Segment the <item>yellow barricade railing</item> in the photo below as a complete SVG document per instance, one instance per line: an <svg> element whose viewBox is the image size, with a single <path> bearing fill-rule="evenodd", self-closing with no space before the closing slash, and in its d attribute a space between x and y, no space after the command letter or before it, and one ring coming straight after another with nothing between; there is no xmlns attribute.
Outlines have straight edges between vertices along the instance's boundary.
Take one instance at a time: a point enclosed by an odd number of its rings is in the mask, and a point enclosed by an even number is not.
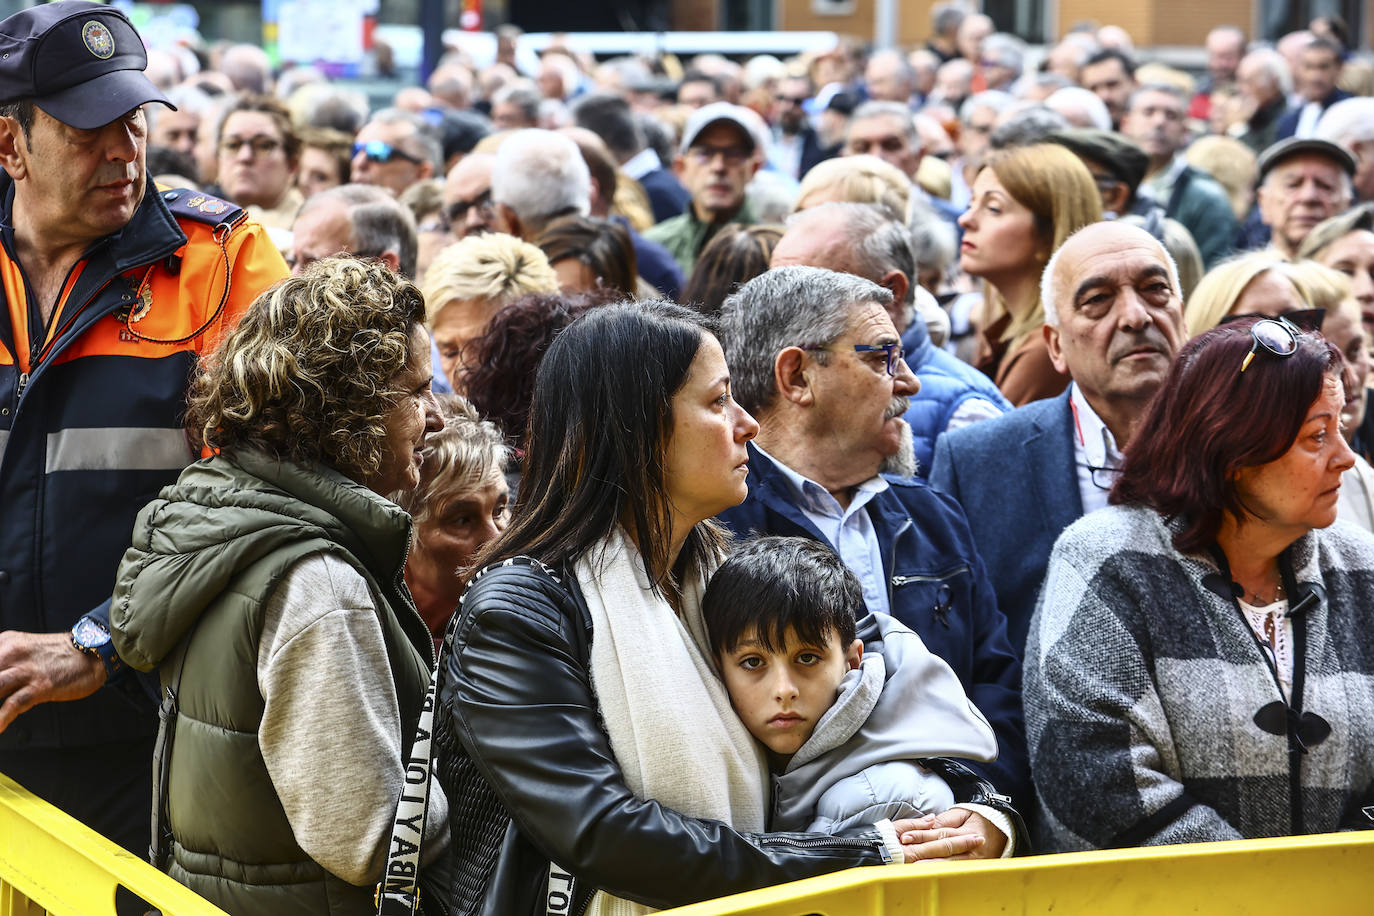
<svg viewBox="0 0 1374 916"><path fill-rule="evenodd" d="M17 785L0 773L0 916L114 916L116 888L122 887L167 916L226 916L223 911L143 861Z"/></svg>
<svg viewBox="0 0 1374 916"><path fill-rule="evenodd" d="M1147 914L1157 916L1196 912L1213 916L1268 916L1374 914L1374 831L1301 837L1238 841L1039 856L997 861L860 868L666 911L665 916L959 916L974 914L1049 914L1065 916L1088 914Z"/></svg>

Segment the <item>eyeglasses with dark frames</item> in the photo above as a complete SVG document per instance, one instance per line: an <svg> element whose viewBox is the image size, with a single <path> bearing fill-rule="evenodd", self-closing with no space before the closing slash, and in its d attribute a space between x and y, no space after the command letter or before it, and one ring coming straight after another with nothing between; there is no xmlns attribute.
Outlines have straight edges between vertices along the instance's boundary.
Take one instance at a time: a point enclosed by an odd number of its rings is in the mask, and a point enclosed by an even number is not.
<svg viewBox="0 0 1374 916"><path fill-rule="evenodd" d="M490 217L494 211L494 204L489 190L484 192L472 201L456 201L450 204L440 212L446 227L451 227L462 223L470 211L475 211L485 218Z"/></svg>
<svg viewBox="0 0 1374 916"><path fill-rule="evenodd" d="M886 374L894 377L897 373L897 367L904 357L904 350L900 342L884 344L856 344L852 345L853 350L858 353L880 352L884 353ZM819 351L834 352L831 345L806 345L799 348L806 351Z"/></svg>
<svg viewBox="0 0 1374 916"><path fill-rule="evenodd" d="M221 151L230 156L237 156L244 146L249 146L254 156L268 156L283 148L284 144L281 140L263 135L258 135L251 137L245 137L229 136L222 139L220 145Z"/></svg>
<svg viewBox="0 0 1374 916"><path fill-rule="evenodd" d="M1300 331L1287 319L1280 317L1262 319L1251 326L1251 334L1254 341L1239 371L1243 374L1261 349L1279 358L1291 357L1297 350Z"/></svg>
<svg viewBox="0 0 1374 916"><path fill-rule="evenodd" d="M1084 461L1078 466L1089 471L1091 482L1098 489L1104 491L1111 491L1120 473L1120 468L1116 467L1095 466Z"/></svg>
<svg viewBox="0 0 1374 916"><path fill-rule="evenodd" d="M364 154L369 161L379 164L384 164L396 158L418 165L423 160L385 142L376 140L363 143L354 143L353 148L353 155Z"/></svg>

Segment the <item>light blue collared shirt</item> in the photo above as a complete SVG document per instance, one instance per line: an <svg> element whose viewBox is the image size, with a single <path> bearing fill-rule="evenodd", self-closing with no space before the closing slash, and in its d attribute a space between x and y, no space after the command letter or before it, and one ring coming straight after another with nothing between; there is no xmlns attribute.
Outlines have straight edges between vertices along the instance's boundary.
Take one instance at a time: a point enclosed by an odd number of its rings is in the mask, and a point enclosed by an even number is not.
<svg viewBox="0 0 1374 916"><path fill-rule="evenodd" d="M844 507L821 485L801 475L768 453L755 442L754 447L771 460L781 472L798 507L815 526L861 583L866 606L870 612L889 613L887 579L883 566L881 546L871 519L863 509L877 495L889 489L889 484L879 475L857 485L848 507Z"/></svg>

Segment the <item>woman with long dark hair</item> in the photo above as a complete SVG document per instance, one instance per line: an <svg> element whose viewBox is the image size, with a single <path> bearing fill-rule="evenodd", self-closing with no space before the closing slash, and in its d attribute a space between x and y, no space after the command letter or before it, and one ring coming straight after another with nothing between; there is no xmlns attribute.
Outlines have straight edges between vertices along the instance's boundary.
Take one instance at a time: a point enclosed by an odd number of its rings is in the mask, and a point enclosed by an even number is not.
<svg viewBox="0 0 1374 916"><path fill-rule="evenodd" d="M1182 350L1131 442L1109 506L1071 525L1055 545L1027 645L1024 700L1033 774L1041 804L1042 845L1050 851L1291 835L1372 826L1362 809L1374 802L1374 544L1368 533L1336 520L1339 485L1354 456L1340 430L1343 361L1333 345L1278 318L1230 322L1198 336Z"/></svg>
<svg viewBox="0 0 1374 916"><path fill-rule="evenodd" d="M968 852L983 839L914 830L910 820L844 838L765 833L768 785L765 759L736 716L713 668L699 608L705 580L721 559L726 536L711 518L746 496L747 449L758 425L733 399L721 346L693 311L663 302L595 308L558 335L542 360L536 381L520 496L510 528L485 548L445 642L436 719L440 782L458 809L451 822L457 857L456 904L463 913L530 914L570 902L569 913L642 913L853 866Z"/></svg>

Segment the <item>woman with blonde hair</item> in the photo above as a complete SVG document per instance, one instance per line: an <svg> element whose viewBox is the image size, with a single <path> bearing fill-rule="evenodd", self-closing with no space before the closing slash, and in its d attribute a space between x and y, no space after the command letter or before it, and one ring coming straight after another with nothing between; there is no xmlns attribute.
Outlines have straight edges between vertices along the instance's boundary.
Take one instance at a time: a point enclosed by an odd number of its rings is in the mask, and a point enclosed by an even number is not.
<svg viewBox="0 0 1374 916"><path fill-rule="evenodd" d="M1296 283L1293 265L1267 252L1253 252L1228 259L1209 271L1198 284L1185 306L1185 322L1189 336L1193 337L1220 324L1229 315L1267 314L1276 315L1310 308L1306 296Z"/></svg>
<svg viewBox="0 0 1374 916"><path fill-rule="evenodd" d="M868 203L878 205L893 219L903 222L907 221L911 192L911 181L896 167L873 155L864 154L830 159L817 164L806 175L800 185L795 210L799 211L828 202Z"/></svg>
<svg viewBox="0 0 1374 916"><path fill-rule="evenodd" d="M439 350L443 370L459 392L463 349L467 342L482 334L492 314L524 294L556 292L560 283L545 254L538 247L500 232L467 237L441 251L430 266L422 285L429 328Z"/></svg>
<svg viewBox="0 0 1374 916"><path fill-rule="evenodd" d="M1070 378L1054 369L1041 330L1045 318L1039 292L1041 275L1051 254L1072 232L1101 219L1101 198L1091 174L1078 157L1059 145L1037 144L995 152L975 178L969 209L958 220L964 232L959 263L966 274L985 280L984 327L976 365L991 377L1014 406L1057 395L1066 389Z"/></svg>
<svg viewBox="0 0 1374 916"><path fill-rule="evenodd" d="M404 577L419 612L435 639L440 639L462 593L462 579L476 550L507 528L509 492L504 472L512 454L499 427L482 418L470 402L456 394L435 395L445 428L426 438L418 488L395 492L388 497L412 515L414 522L413 546L406 561Z"/></svg>

